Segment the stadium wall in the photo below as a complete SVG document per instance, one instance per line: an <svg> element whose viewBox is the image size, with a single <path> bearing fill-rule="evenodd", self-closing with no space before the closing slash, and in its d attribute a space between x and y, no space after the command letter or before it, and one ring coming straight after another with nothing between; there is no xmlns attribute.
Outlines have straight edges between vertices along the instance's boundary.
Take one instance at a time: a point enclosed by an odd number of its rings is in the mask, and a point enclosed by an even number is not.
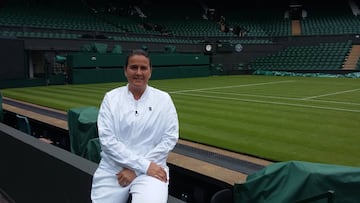
<svg viewBox="0 0 360 203"><path fill-rule="evenodd" d="M0 168L0 175L1 189L5 191L16 203L27 202L51 202L55 203L72 202L90 202L90 195L92 175L98 165L55 146L45 143L35 138L14 129L4 124L0 123L0 142L4 144L0 149L2 164Z"/></svg>
<svg viewBox="0 0 360 203"><path fill-rule="evenodd" d="M7 80L19 79L23 79L27 78L28 74L25 64L24 42L23 40L11 39L1 39L0 37L0 64L1 62L0 69L0 81Z"/></svg>
<svg viewBox="0 0 360 203"><path fill-rule="evenodd" d="M123 67L126 59L126 54L117 54L107 53L103 54L93 53L78 53L68 56L68 65L70 69L71 84L99 83L104 82L119 82L126 81L123 71ZM210 76L209 67L209 56L201 54L189 53L149 53L152 60L153 73L152 71L152 79L168 79L173 78L196 77Z"/></svg>
<svg viewBox="0 0 360 203"><path fill-rule="evenodd" d="M99 70L92 70L85 74L83 71L75 71L78 77L72 78L67 73L55 75L48 72L50 62L43 65L42 70L46 74L32 77L31 73L32 54L35 52L42 54L44 58L50 56L54 56L58 53L65 55L69 55L83 51L82 46L93 43L102 43L107 45L106 53L110 53L115 46L120 45L124 53L133 49L146 47L149 52L153 53L166 54L166 47L171 46L175 47L174 53L181 54L192 54L207 55L209 58L208 66L209 71L206 73L204 66L202 71L196 70L193 77L210 75L237 74L248 74L252 73L247 68L248 63L259 57L264 56L268 54L275 53L289 46L308 45L324 42L332 42L352 40L353 44L360 44L360 39L359 35L350 35L304 36L270 37L266 38L256 37L216 38L209 39L192 44L186 43L178 43L174 44L149 42L134 42L104 39L56 39L34 38L10 39L1 39L1 47L7 43L18 42L17 54L11 54L19 58L13 59L3 56L5 63L0 70L0 88L56 84L98 82L102 82L104 80L88 80L83 78L89 75L98 74ZM215 50L210 54L205 53L205 42L211 41L215 44L221 41L234 40L241 44L243 48L239 53L234 50L235 43L224 47L226 50ZM192 77L187 71L191 70L188 65L178 64L179 67L175 69L166 69L169 73L159 74L159 76L153 75L153 78L157 78ZM257 39L265 39L272 43L241 43L242 40L255 40ZM107 77L112 72L119 73L120 69L116 70L105 70L103 75L99 78ZM124 78L110 79L110 81L123 81ZM220 67L212 71L212 66L221 66ZM115 68L121 68L122 64L118 63ZM185 67L184 71L179 69L180 66ZM96 67L105 68L101 65ZM167 58L162 58L162 60L167 60ZM11 68L7 64L15 67ZM191 39L200 39L198 38L188 38ZM8 74L9 69L12 73ZM161 71L165 71L162 67Z"/></svg>

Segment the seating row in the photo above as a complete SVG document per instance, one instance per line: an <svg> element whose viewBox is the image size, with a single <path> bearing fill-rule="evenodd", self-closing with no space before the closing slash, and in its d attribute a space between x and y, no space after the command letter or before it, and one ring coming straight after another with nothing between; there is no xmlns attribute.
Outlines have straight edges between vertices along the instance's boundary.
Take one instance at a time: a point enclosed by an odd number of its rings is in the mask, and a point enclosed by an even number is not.
<svg viewBox="0 0 360 203"><path fill-rule="evenodd" d="M274 54L270 54L264 57L260 57L251 62L250 69L257 70L340 70L345 61L346 57L350 50L351 46L351 41L345 41L347 42L325 43L320 43L319 45L305 46L292 46Z"/></svg>
<svg viewBox="0 0 360 203"><path fill-rule="evenodd" d="M72 6L63 5L59 7L49 6L34 6L30 7L23 4L10 4L1 8L0 17L0 26L14 27L35 28L68 30L89 31L111 33L130 33L148 35L155 35L168 34L179 37L234 37L234 33L221 31L219 23L215 21L208 20L201 18L200 13L188 6L168 8L167 12L162 11L157 11L157 7L149 8L152 15L146 19L139 19L133 16L122 16L104 12L92 12L82 5ZM234 30L237 26L247 31L245 36L254 37L291 36L291 19L284 18L283 10L279 9L271 12L261 10L262 15L254 14L252 10L247 11L243 10L239 11L229 9L224 15L226 18L226 26ZM344 34L358 34L360 31L360 20L349 12L345 12L345 7L341 7L340 11L333 13L320 12L316 10L311 10L312 14L300 19L302 35L321 35ZM158 26L152 29L146 27L146 25ZM160 25L163 29L157 29ZM182 12L186 8L186 13Z"/></svg>

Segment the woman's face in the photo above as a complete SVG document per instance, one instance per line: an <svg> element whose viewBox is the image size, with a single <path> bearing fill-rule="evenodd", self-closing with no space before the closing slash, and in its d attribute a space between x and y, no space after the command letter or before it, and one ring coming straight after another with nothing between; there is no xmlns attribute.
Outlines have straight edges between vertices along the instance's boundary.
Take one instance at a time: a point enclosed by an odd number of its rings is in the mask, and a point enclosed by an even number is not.
<svg viewBox="0 0 360 203"><path fill-rule="evenodd" d="M128 81L131 90L144 90L146 87L151 76L151 69L150 62L149 58L146 57L142 55L134 55L129 58L127 67L125 69L125 75Z"/></svg>

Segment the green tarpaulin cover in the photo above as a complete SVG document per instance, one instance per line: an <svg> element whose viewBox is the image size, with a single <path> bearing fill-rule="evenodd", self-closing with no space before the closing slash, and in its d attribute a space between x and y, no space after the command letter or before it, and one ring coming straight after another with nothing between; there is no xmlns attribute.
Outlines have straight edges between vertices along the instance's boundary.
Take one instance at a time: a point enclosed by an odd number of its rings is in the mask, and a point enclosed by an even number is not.
<svg viewBox="0 0 360 203"><path fill-rule="evenodd" d="M360 72L355 72L343 74L337 74L319 73L300 73L284 71L271 71L261 70L257 70L252 73L255 75L259 75L278 76L288 76L307 77L322 77L341 78L360 78Z"/></svg>
<svg viewBox="0 0 360 203"><path fill-rule="evenodd" d="M71 152L80 156L85 157L85 150L89 140L98 137L97 124L98 108L94 107L81 107L79 108L73 108L68 111L68 124L70 140L70 146Z"/></svg>
<svg viewBox="0 0 360 203"><path fill-rule="evenodd" d="M84 152L84 158L85 158L93 162L98 163L100 162L101 156L100 157L101 148L99 138L97 137L98 138L93 138L88 141Z"/></svg>
<svg viewBox="0 0 360 203"><path fill-rule="evenodd" d="M287 162L281 162L272 164L248 176L245 183L234 184L234 203L294 203L326 192L330 190L334 191L334 203L360 203L360 168L346 166L295 161L291 161ZM318 203L324 203L328 202L326 198L321 200L311 201Z"/></svg>

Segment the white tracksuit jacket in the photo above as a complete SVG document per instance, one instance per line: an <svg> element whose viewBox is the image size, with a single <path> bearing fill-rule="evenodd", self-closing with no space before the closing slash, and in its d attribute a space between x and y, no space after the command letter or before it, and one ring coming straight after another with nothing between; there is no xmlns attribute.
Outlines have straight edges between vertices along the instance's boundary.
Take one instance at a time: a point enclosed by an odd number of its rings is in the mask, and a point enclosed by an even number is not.
<svg viewBox="0 0 360 203"><path fill-rule="evenodd" d="M148 86L142 96L139 100L135 100L132 94L128 89L128 85L111 90L106 94L100 108L97 122L98 126L98 131L102 150L101 155L102 159L100 163L101 167L109 169L109 172L115 174L122 170L123 167L133 169L137 175L146 173L151 161L155 162L168 170L166 163L169 152L173 149L177 142L179 135L179 126L177 112L172 100L169 94L165 92L152 87Z"/></svg>

